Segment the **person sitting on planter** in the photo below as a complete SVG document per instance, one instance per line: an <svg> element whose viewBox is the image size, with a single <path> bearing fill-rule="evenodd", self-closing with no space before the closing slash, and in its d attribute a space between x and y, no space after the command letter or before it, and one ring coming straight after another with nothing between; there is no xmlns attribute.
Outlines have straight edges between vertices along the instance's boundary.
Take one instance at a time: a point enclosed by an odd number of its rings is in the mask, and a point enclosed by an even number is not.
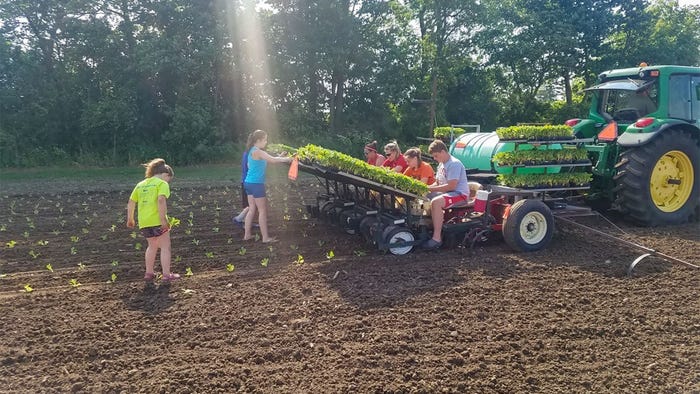
<svg viewBox="0 0 700 394"><path fill-rule="evenodd" d="M385 145L384 150L386 155L386 159L382 165L383 166L391 169L396 172L401 173L405 170L408 166L406 162L396 141L393 141Z"/></svg>
<svg viewBox="0 0 700 394"><path fill-rule="evenodd" d="M386 159L385 157L377 152L377 141L373 141L365 145L364 150L364 154L366 158L367 163L371 165L378 166L382 166L382 165Z"/></svg>
<svg viewBox="0 0 700 394"><path fill-rule="evenodd" d="M404 152L404 157L407 163L408 167L404 170L403 174L409 177L419 180L424 183L429 185L435 182L435 173L432 167L427 163L422 160L420 148L413 147Z"/></svg>
<svg viewBox="0 0 700 394"><path fill-rule="evenodd" d="M430 145L428 150L434 160L439 163L437 169L435 182L427 186L430 192L427 196L431 199L430 206L433 229L433 233L432 238L423 243L422 247L429 250L439 248L442 244L442 228L444 217L444 210L452 207L464 201L468 200L470 192L465 168L463 164L449 153L447 147L443 141L439 140L435 140Z"/></svg>

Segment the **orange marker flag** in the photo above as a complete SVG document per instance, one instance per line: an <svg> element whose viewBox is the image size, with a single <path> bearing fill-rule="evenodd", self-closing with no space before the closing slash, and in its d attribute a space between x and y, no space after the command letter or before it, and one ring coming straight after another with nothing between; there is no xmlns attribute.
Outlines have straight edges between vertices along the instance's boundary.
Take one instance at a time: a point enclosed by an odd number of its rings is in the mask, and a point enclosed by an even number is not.
<svg viewBox="0 0 700 394"><path fill-rule="evenodd" d="M604 141L614 141L618 136L618 132L617 123L614 121L610 121L601 131L598 135L598 139Z"/></svg>
<svg viewBox="0 0 700 394"><path fill-rule="evenodd" d="M290 164L290 166L288 174L288 178L291 180L296 180L298 175L298 164L299 166L298 157L297 159L296 155Z"/></svg>

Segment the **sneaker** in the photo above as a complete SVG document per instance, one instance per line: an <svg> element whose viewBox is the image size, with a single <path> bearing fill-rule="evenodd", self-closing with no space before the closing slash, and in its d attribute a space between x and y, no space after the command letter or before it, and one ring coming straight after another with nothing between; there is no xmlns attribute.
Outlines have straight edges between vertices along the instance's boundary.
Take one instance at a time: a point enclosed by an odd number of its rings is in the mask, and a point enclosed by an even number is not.
<svg viewBox="0 0 700 394"><path fill-rule="evenodd" d="M175 273L171 273L171 274L162 276L161 281L165 283L169 283L177 280L180 279L180 275Z"/></svg>
<svg viewBox="0 0 700 394"><path fill-rule="evenodd" d="M436 241L435 240L431 238L426 241L421 245L422 249L427 250L435 250L441 247L442 246L442 242Z"/></svg>

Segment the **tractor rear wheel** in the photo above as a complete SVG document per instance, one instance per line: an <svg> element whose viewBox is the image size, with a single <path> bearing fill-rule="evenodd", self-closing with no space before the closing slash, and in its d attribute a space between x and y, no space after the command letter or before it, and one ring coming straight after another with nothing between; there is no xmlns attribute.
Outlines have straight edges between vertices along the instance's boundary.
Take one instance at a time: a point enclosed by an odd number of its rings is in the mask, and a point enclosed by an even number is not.
<svg viewBox="0 0 700 394"><path fill-rule="evenodd" d="M615 203L620 211L638 224L649 226L678 224L693 220L697 221L700 216L700 183L698 177L700 173L700 148L697 141L681 130L668 130L647 144L628 149L621 154L621 160L616 166L618 171L615 177L617 197Z"/></svg>
<svg viewBox="0 0 700 394"><path fill-rule="evenodd" d="M516 251L525 252L537 251L547 246L552 238L554 230L554 217L549 207L540 200L530 199L524 199L513 204L510 208L509 214L504 220L502 232L505 242Z"/></svg>
<svg viewBox="0 0 700 394"><path fill-rule="evenodd" d="M402 242L409 243L415 241L415 237L411 230L405 227L397 226L389 226L383 231L384 241L387 245L397 244ZM392 255L404 255L412 251L414 247L413 245L399 245L387 248Z"/></svg>

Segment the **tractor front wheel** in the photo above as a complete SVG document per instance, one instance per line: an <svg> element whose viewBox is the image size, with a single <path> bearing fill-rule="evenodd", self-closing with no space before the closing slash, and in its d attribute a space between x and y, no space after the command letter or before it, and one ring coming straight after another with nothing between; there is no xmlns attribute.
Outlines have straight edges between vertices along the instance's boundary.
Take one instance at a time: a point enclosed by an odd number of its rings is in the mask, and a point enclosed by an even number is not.
<svg viewBox="0 0 700 394"><path fill-rule="evenodd" d="M516 202L510 207L510 211L508 215L504 220L502 232L505 242L516 251L525 252L537 251L547 246L552 238L554 230L554 217L549 207L540 200L530 199L525 199Z"/></svg>
<svg viewBox="0 0 700 394"><path fill-rule="evenodd" d="M697 176L700 172L700 148L697 141L681 130L668 130L647 144L628 149L621 154L621 159L617 166L618 171L615 177L617 196L615 203L620 211L638 224L649 226L677 224L699 219L700 213L700 183Z"/></svg>

